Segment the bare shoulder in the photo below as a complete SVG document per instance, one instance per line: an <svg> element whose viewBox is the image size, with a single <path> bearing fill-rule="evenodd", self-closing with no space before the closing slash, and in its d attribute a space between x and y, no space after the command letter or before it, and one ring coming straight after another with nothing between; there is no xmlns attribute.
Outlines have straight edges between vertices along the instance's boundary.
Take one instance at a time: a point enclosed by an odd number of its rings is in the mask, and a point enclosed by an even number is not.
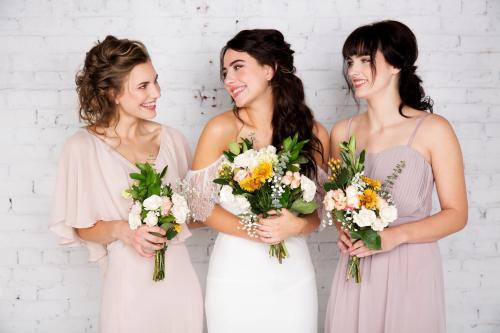
<svg viewBox="0 0 500 333"><path fill-rule="evenodd" d="M345 141L349 133L347 133L348 129L349 122L351 122L350 130L351 134L356 125L361 119L364 115L364 113L358 115L343 119L335 123L332 128L330 134L330 144L338 146L338 143Z"/></svg>
<svg viewBox="0 0 500 333"><path fill-rule="evenodd" d="M197 144L196 151L193 162L193 169L200 169L209 165L219 158L222 153L227 147L228 143L235 139L237 135L239 127L239 122L231 110L226 112L222 113L209 120L203 129Z"/></svg>
<svg viewBox="0 0 500 333"><path fill-rule="evenodd" d="M429 114L423 121L419 130L419 133L425 133L425 135L421 135L422 139L431 146L438 140L447 139L453 139L456 137L453 128L451 124L447 119L442 116L434 114Z"/></svg>

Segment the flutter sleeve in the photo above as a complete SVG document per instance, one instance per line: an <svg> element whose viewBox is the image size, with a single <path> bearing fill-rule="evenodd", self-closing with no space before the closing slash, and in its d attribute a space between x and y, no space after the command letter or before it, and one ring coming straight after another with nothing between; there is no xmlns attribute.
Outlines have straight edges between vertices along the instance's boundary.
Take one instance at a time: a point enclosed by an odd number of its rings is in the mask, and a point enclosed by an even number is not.
<svg viewBox="0 0 500 333"><path fill-rule="evenodd" d="M211 213L214 206L217 202L219 186L212 181L216 178L217 173L222 157L221 157L203 169L195 170L190 170L186 175L184 182L189 189L187 198L189 207L194 220L200 221L202 222L206 220Z"/></svg>
<svg viewBox="0 0 500 333"><path fill-rule="evenodd" d="M92 162L92 155L86 148L86 143L85 138L78 133L66 142L61 156L59 161L53 203L51 215L48 228L60 237L60 244L72 246L85 245L89 251L89 260L95 262L106 256L107 252L105 247L100 244L81 240L76 233L74 228L85 228L92 227L99 219L97 211L99 197L93 187L93 177L91 168Z"/></svg>

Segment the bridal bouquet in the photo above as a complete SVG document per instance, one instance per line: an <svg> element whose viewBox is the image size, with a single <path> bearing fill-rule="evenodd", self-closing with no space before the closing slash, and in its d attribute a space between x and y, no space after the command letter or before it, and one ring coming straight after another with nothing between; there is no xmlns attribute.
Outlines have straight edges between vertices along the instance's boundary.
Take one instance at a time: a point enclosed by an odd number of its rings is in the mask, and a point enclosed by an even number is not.
<svg viewBox="0 0 500 333"><path fill-rule="evenodd" d="M224 156L217 173L217 178L213 181L221 186L219 194L220 203L227 207L231 207L231 211L240 217L241 226L251 237L256 237L256 227L258 220L258 215L268 216L267 213L271 210L278 210L285 208L298 214L310 214L316 210L317 204L313 201L316 191L316 184L310 179L300 172L300 165L308 161L302 154L303 147L309 140L299 141L297 133L293 138L289 137L283 141L283 148L279 151L272 145L257 150L253 148L253 142L245 138L241 143L230 143L228 151L224 151ZM280 263L289 255L283 240L280 244L270 245L269 255L276 257Z"/></svg>
<svg viewBox="0 0 500 333"><path fill-rule="evenodd" d="M186 222L189 212L186 200L183 196L173 191L170 185L162 184L162 179L165 175L167 171L167 166L159 173L148 163L136 163L140 173L131 173L130 177L136 181L128 188L124 190L122 194L125 198L134 200L129 215L128 221L131 229L135 230L142 224L146 224L150 226L158 225L166 231L166 237L169 241L176 236L182 229L182 225ZM167 246L155 252L155 260L153 276L153 281L159 281L164 279L165 275L165 253Z"/></svg>
<svg viewBox="0 0 500 333"><path fill-rule="evenodd" d="M366 247L373 250L381 250L381 240L378 232L385 228L398 217L397 209L394 204L390 192L392 187L405 165L404 160L397 164L392 173L383 184L378 180L364 176L364 168L365 150L356 157L356 141L353 135L349 141L340 143L340 151L341 159L330 161L329 166L331 173L329 181L324 184L325 194L323 204L329 220L329 225L333 224L332 217L341 224L342 229L348 231L353 240L362 240ZM354 256L349 258L347 279L354 278L356 283L361 283L360 258Z"/></svg>

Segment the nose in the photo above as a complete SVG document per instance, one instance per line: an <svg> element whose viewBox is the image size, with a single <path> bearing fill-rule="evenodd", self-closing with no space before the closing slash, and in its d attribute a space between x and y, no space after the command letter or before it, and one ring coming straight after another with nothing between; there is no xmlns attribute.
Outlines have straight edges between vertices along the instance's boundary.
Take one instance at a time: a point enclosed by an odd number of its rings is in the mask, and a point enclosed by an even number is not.
<svg viewBox="0 0 500 333"><path fill-rule="evenodd" d="M157 97L158 99L161 95L161 89L159 83L158 83L151 85L152 89L150 91L150 96L156 99Z"/></svg>
<svg viewBox="0 0 500 333"><path fill-rule="evenodd" d="M235 82L233 75L228 71L226 74L226 75L223 81L224 85L229 85Z"/></svg>

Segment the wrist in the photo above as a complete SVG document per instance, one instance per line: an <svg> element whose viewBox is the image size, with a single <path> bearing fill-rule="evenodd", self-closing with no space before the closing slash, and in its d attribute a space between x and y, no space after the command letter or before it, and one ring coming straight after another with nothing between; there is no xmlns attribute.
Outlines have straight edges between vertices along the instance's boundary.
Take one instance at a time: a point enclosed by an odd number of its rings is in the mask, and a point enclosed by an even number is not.
<svg viewBox="0 0 500 333"><path fill-rule="evenodd" d="M399 245L407 243L408 241L409 236L408 235L405 231L404 229L399 226L392 228L393 229L396 236L397 244Z"/></svg>
<svg viewBox="0 0 500 333"><path fill-rule="evenodd" d="M114 240L123 240L124 237L123 237L125 230L125 228L128 228L128 223L125 222L127 221L114 221L113 225L112 226L111 235Z"/></svg>
<svg viewBox="0 0 500 333"><path fill-rule="evenodd" d="M300 236L304 234L305 232L305 230L304 230L307 224L307 220L305 218L296 216L296 221L293 223L297 226L294 233L294 236Z"/></svg>

